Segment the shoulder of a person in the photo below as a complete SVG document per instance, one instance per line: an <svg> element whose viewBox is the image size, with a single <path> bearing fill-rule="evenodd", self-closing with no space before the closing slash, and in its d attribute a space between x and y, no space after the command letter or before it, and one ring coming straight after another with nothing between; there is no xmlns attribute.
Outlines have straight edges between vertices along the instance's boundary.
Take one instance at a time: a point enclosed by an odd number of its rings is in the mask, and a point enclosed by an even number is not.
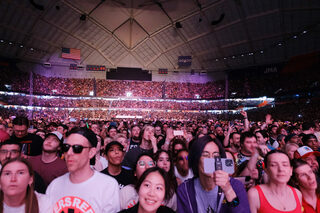
<svg viewBox="0 0 320 213"><path fill-rule="evenodd" d="M43 141L43 139L38 135L32 133L28 133L27 137L32 138L30 139L35 139L41 141Z"/></svg>
<svg viewBox="0 0 320 213"><path fill-rule="evenodd" d="M133 191L135 192L135 189L133 184L131 184L124 186L120 191L120 193L129 193Z"/></svg>
<svg viewBox="0 0 320 213"><path fill-rule="evenodd" d="M103 181L100 183L104 182L104 183L109 185L110 184L116 184L114 185L118 186L118 184L115 178L114 178L110 176L97 171L95 171L95 178L99 179L101 179L96 181ZM98 185L101 186L101 184Z"/></svg>
<svg viewBox="0 0 320 213"><path fill-rule="evenodd" d="M165 213L170 212L168 213L175 212L175 211L170 208L166 206L160 206L157 211L157 213Z"/></svg>
<svg viewBox="0 0 320 213"><path fill-rule="evenodd" d="M48 188L51 186L53 186L57 184L59 184L64 181L69 180L69 172L65 173L65 174L60 176L56 178L49 184Z"/></svg>
<svg viewBox="0 0 320 213"><path fill-rule="evenodd" d="M190 178L192 179L189 179L185 181L178 186L177 191L184 192L189 190L189 188L194 186L194 178Z"/></svg>

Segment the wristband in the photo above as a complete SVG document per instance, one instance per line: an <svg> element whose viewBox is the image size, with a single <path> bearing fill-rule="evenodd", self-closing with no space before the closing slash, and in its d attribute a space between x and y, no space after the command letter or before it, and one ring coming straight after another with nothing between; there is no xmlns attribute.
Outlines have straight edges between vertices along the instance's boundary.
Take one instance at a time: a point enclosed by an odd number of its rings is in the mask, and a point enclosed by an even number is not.
<svg viewBox="0 0 320 213"><path fill-rule="evenodd" d="M233 207L234 207L238 206L240 202L239 203L239 198L237 197L235 197L232 201L228 202L229 201L226 202L228 206Z"/></svg>

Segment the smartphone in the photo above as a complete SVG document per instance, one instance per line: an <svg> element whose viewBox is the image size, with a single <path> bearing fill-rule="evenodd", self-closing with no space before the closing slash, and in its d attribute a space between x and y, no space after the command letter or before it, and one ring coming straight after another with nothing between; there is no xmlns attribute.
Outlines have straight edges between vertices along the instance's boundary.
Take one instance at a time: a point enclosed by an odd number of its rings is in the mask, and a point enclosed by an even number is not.
<svg viewBox="0 0 320 213"><path fill-rule="evenodd" d="M182 130L174 130L173 132L174 136L183 136L184 135Z"/></svg>
<svg viewBox="0 0 320 213"><path fill-rule="evenodd" d="M220 158L221 160L221 162L217 163L218 166L222 165L222 170L228 173L229 174L233 174L234 172L234 163L232 159L224 158ZM220 169L216 169L216 159L214 158L204 158L204 172L208 174L211 174L217 170L219 170Z"/></svg>

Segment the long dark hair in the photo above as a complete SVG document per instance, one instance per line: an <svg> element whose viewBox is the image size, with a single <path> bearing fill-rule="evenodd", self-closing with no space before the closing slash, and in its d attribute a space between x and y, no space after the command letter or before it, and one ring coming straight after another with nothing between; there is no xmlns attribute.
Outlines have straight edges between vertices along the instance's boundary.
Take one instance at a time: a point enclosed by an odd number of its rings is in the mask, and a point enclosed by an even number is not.
<svg viewBox="0 0 320 213"><path fill-rule="evenodd" d="M27 186L27 189L25 198L24 202L25 206L25 213L39 213L39 211L38 200L36 195L34 192L34 181L32 184ZM34 173L31 166L25 159L19 158L14 158L5 162L1 170L0 175L1 176L4 169L8 164L15 162L20 162L26 165L28 169L29 175L34 178ZM2 190L0 190L0 203L1 201L0 208L0 213L4 213L3 212L4 194Z"/></svg>
<svg viewBox="0 0 320 213"><path fill-rule="evenodd" d="M145 171L144 172L139 179L135 187L135 188L138 194L142 183L150 173L157 172L161 175L164 181L165 185L165 195L164 199L165 201L169 201L172 197L174 193L175 192L170 183L170 180L168 176L168 173L164 170L158 167L151 167L153 168L149 168Z"/></svg>
<svg viewBox="0 0 320 213"><path fill-rule="evenodd" d="M168 172L169 179L171 180L172 188L173 186L174 190L176 190L178 186L176 178L174 171L174 165L172 156L170 152L165 150L158 150L158 152L156 153L154 158L157 164L157 162L161 153L166 153L169 157L170 164L170 168Z"/></svg>
<svg viewBox="0 0 320 213"><path fill-rule="evenodd" d="M200 158L205 147L209 142L213 142L214 143L218 146L219 150L220 157L225 158L226 158L225 150L224 149L222 145L219 141L214 140L209 136L205 136L198 138L192 145L189 152L189 156L188 160L189 166L192 170L194 175L194 177L199 177L199 164Z"/></svg>

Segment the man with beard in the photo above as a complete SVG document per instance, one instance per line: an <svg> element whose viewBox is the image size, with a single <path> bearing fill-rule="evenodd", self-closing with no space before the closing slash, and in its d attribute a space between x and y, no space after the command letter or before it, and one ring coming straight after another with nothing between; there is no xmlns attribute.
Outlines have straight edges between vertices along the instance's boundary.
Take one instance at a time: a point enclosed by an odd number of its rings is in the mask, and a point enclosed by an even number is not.
<svg viewBox="0 0 320 213"><path fill-rule="evenodd" d="M157 146L157 141L154 135L154 127L153 127L149 125L145 125L140 134L141 138L141 142L138 147L132 149L128 151L124 158L122 165L125 169L132 170L136 166L135 164L139 156L144 153L149 154L156 153L158 149Z"/></svg>
<svg viewBox="0 0 320 213"><path fill-rule="evenodd" d="M40 155L31 157L28 159L34 170L35 171L39 174L40 174L44 181L47 187L49 185L52 180L64 174L68 171L66 165L65 161L59 158L58 153L60 151L62 143L63 137L61 133L57 131L55 131L46 135L43 145L42 150L42 154Z"/></svg>
<svg viewBox="0 0 320 213"><path fill-rule="evenodd" d="M140 127L137 125L135 125L131 127L131 135L129 149L130 150L139 146L140 142L140 136L139 138L140 132Z"/></svg>
<svg viewBox="0 0 320 213"><path fill-rule="evenodd" d="M236 154L239 152L240 148L240 133L236 132L234 132L230 134L229 139L230 143L230 147L229 147L225 149L235 155Z"/></svg>

